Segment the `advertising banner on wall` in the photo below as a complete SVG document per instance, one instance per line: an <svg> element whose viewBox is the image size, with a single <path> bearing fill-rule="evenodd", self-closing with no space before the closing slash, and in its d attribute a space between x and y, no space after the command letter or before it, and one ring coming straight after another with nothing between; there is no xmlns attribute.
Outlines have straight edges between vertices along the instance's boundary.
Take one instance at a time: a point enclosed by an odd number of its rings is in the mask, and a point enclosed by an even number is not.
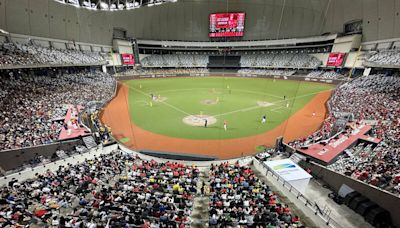
<svg viewBox="0 0 400 228"><path fill-rule="evenodd" d="M330 53L327 61L327 66L330 66L339 67L343 65L345 56L345 53Z"/></svg>
<svg viewBox="0 0 400 228"><path fill-rule="evenodd" d="M287 182L289 182L295 189L304 194L304 193L309 182L312 176L290 159L281 159L283 160L278 160L266 161L265 164L271 170L281 178Z"/></svg>
<svg viewBox="0 0 400 228"><path fill-rule="evenodd" d="M133 54L121 54L122 64L125 65L134 65L135 63Z"/></svg>

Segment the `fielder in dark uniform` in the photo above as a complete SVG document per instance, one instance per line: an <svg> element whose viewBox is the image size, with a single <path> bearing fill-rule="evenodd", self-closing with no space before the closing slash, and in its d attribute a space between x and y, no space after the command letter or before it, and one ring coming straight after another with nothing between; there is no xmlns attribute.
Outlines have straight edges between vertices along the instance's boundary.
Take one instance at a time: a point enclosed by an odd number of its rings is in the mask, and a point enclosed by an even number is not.
<svg viewBox="0 0 400 228"><path fill-rule="evenodd" d="M206 120L205 118L204 127L207 128L208 122L207 118Z"/></svg>

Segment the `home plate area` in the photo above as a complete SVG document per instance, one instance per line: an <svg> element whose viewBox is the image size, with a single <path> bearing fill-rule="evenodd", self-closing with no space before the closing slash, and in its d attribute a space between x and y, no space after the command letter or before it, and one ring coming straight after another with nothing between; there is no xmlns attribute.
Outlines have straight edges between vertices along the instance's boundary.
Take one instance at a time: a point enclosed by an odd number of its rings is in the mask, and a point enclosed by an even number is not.
<svg viewBox="0 0 400 228"><path fill-rule="evenodd" d="M217 121L217 119L215 117L207 115L191 115L184 117L183 120L184 123L191 126L204 126L205 122L206 119L207 121L207 125L212 125L216 123Z"/></svg>

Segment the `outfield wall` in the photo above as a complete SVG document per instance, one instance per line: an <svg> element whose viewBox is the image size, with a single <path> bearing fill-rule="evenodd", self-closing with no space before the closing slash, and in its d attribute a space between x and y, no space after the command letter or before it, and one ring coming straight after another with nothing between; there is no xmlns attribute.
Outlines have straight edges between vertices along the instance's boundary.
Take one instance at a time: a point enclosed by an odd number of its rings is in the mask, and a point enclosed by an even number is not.
<svg viewBox="0 0 400 228"><path fill-rule="evenodd" d="M146 74L127 76L117 76L117 80L128 80L157 78L180 77L204 77L208 76L221 77L237 77L260 78L265 78L283 80L290 80L310 82L314 82L331 84L338 85L344 82L344 80L331 79L315 78L298 75L296 76L275 76L267 75L245 74L247 75L230 73L220 72L214 72L212 73L205 73L183 74Z"/></svg>

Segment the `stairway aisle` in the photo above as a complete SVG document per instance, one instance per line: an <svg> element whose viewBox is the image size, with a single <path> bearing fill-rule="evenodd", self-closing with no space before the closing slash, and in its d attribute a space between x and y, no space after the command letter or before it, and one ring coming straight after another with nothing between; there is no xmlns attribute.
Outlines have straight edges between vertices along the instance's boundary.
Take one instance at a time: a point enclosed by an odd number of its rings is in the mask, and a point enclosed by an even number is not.
<svg viewBox="0 0 400 228"><path fill-rule="evenodd" d="M193 209L191 217L192 221L191 227L195 228L208 227L209 225L208 221L209 219L209 210L208 212L209 204L209 195L205 196L201 195L201 190L200 190L203 183L207 186L209 186L209 180L208 176L209 168L205 169L207 170L203 170L200 174L200 178L197 184L197 190L198 188L197 194L194 199Z"/></svg>

